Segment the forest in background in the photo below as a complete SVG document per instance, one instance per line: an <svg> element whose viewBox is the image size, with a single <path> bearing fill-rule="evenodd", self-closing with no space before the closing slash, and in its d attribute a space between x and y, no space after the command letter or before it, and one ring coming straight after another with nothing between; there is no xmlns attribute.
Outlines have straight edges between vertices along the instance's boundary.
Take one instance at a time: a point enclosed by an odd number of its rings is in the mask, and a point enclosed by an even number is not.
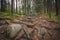
<svg viewBox="0 0 60 40"><path fill-rule="evenodd" d="M60 21L60 0L0 0L0 17L14 18L20 18L22 16L39 16L43 15L44 16L49 17L49 20Z"/></svg>
<svg viewBox="0 0 60 40"><path fill-rule="evenodd" d="M0 40L60 40L60 34L59 36L60 32L60 0L0 0Z"/></svg>

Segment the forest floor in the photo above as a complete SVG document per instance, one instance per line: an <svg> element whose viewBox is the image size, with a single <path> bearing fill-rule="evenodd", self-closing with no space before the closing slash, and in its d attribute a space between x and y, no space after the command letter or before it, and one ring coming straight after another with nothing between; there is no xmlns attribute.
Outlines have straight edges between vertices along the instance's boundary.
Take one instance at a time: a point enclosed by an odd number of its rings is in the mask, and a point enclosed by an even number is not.
<svg viewBox="0 0 60 40"><path fill-rule="evenodd" d="M7 39L7 38L5 38L6 34L5 33L8 24L9 25L10 23L14 23L14 24L17 23L17 24L23 24L26 25L26 29L24 29L26 31L27 35L31 34L32 35L32 38L29 36L29 38L31 38L32 40L60 40L60 35L59 34L60 34L60 23L59 22L53 21L52 20L48 20L48 18L44 16L43 17L37 17L37 16L24 16L25 17L17 18L17 19L10 20L10 19L3 19L2 20L0 19L0 40L12 40L12 39ZM24 38L20 38L20 35L23 35L21 33L17 34L17 37L13 39L13 40L17 40L18 38L19 40L23 40ZM44 30L43 30L43 34L41 34L41 30L40 29L43 28ZM26 40L30 40L30 39L26 39ZM22 32L22 33L24 33ZM42 37L44 37L42 38ZM24 27L25 28L25 27ZM33 33L32 32L33 32ZM31 34L32 33L32 34Z"/></svg>

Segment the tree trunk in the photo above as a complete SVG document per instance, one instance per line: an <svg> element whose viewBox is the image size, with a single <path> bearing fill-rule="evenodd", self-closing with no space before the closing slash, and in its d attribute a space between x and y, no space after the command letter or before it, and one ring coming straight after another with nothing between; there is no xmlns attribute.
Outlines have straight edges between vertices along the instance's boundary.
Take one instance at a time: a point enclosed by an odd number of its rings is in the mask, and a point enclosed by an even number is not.
<svg viewBox="0 0 60 40"><path fill-rule="evenodd" d="M56 8L56 16L58 16L59 12L59 7L60 3L59 5L59 0L55 0L56 2L55 4Z"/></svg>
<svg viewBox="0 0 60 40"><path fill-rule="evenodd" d="M16 1L16 14L17 12L17 0Z"/></svg>
<svg viewBox="0 0 60 40"><path fill-rule="evenodd" d="M51 13L52 7L51 9L52 6L52 2L51 4L52 0L47 0L47 12L50 18L51 18Z"/></svg>
<svg viewBox="0 0 60 40"><path fill-rule="evenodd" d="M6 4L6 0L1 0L1 12L4 12L5 10Z"/></svg>
<svg viewBox="0 0 60 40"><path fill-rule="evenodd" d="M11 12L12 14L10 15L13 15L13 12L14 0L11 0Z"/></svg>
<svg viewBox="0 0 60 40"><path fill-rule="evenodd" d="M44 13L47 13L47 9L46 4L47 4L46 0L43 0L44 6Z"/></svg>

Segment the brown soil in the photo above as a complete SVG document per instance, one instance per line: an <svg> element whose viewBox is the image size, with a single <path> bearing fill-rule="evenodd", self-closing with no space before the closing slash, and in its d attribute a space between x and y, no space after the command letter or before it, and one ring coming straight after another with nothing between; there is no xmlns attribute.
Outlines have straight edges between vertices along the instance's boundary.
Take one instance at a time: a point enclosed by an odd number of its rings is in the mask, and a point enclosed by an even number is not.
<svg viewBox="0 0 60 40"><path fill-rule="evenodd" d="M43 18L43 17L35 17L35 16L30 17L29 15L28 17L22 17L22 18L15 19L11 21L11 20L10 21L6 21L4 20L6 23L0 23L0 24L3 24L0 26L0 40L24 40L25 39L25 40L60 40L60 23L54 21L47 20L47 18ZM9 23L18 23L18 24L23 24L24 27L23 29L24 29L24 31L23 30L17 34L17 36L12 39L7 39L7 38L5 38L5 31L6 31L6 29L9 24ZM40 30L42 27L44 30L43 31L44 31L44 34L41 34L41 31ZM26 32L27 37L24 37L25 32ZM24 25L26 25L24 26ZM24 31L26 31L24 32ZM1 20L2 21L2 20ZM6 23L7 23L7 24ZM26 27L25 27L26 26ZM27 39L26 39L27 38Z"/></svg>

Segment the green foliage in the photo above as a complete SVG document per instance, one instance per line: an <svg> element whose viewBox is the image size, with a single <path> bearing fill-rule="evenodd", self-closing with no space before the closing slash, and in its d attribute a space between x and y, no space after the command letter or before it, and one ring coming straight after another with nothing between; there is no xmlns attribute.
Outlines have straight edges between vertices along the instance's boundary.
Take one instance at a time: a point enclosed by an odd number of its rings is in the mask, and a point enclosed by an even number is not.
<svg viewBox="0 0 60 40"><path fill-rule="evenodd" d="M51 13L51 19L48 14L48 13L39 14L47 17L48 17L48 20L59 22L60 22L60 15L56 16L56 13L52 12Z"/></svg>
<svg viewBox="0 0 60 40"><path fill-rule="evenodd" d="M55 21L60 22L60 15L56 16L56 13L53 13L52 11L51 16L50 20L51 20Z"/></svg>
<svg viewBox="0 0 60 40"><path fill-rule="evenodd" d="M7 12L2 12L1 16L0 15L0 19L2 17L3 19L3 17L8 18L20 18L21 16L25 16L25 14L18 13L20 14L16 13L12 13L14 14Z"/></svg>

